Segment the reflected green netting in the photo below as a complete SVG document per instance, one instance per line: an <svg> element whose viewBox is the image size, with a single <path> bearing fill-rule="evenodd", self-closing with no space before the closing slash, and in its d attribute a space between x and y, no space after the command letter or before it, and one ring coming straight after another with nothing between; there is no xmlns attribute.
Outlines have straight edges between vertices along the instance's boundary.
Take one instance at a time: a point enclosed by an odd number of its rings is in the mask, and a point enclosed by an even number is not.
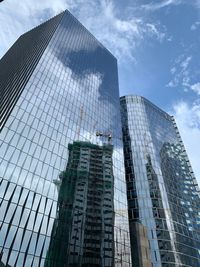
<svg viewBox="0 0 200 267"><path fill-rule="evenodd" d="M94 215L96 223L97 212L92 215L88 212L92 209L96 210L103 200L104 194L112 194L113 190L113 184L114 182L113 175L109 174L104 174L106 173L103 162L103 156L106 152L107 156L112 157L113 146L109 145L105 145L101 147L87 142L81 142L77 141L68 145L69 153L69 157L66 170L59 175L60 181L60 185L58 189L58 200L56 220L55 220L52 231L50 244L45 263L45 267L55 267L72 266L69 262L70 260L71 238L71 234L74 230L74 220L87 220L87 215L92 219ZM77 189L81 185L86 191L89 190L98 196L100 196L100 203L95 199L94 203L88 199L87 192L84 197L84 201L89 202L88 206L84 212L81 208L81 203L79 206L76 200ZM100 262L101 260L100 252L98 252L93 248L88 255L91 256L86 256L87 252L86 252L85 256L81 255L77 256L76 261L82 262L81 256L82 257L98 257ZM82 154L87 155L88 165L87 170L81 170L80 167L81 158ZM113 226L113 218L114 214L113 209L113 203L110 207L103 210L103 214L110 214L110 222ZM89 228L84 225L79 231L81 231L83 236L85 235L85 231L87 232ZM110 167L112 172L112 159L110 162ZM100 218L101 224L104 223L103 218ZM96 155L100 157L96 163ZM81 266L76 262L73 266ZM96 235L102 234L100 232L96 231ZM93 156L89 155L93 152ZM99 241L99 236L96 237ZM102 165L100 168L98 164ZM95 234L93 229L93 236ZM112 253L114 251L112 247Z"/></svg>

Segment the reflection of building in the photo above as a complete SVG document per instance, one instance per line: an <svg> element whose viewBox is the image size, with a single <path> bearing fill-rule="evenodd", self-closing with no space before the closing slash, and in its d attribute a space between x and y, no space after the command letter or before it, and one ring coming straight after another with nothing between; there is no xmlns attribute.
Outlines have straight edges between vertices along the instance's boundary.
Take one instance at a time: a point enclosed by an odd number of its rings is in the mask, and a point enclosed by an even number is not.
<svg viewBox="0 0 200 267"><path fill-rule="evenodd" d="M1 261L3 254L1 251L0 256L0 267L11 267L8 265L5 266Z"/></svg>
<svg viewBox="0 0 200 267"><path fill-rule="evenodd" d="M52 232L50 245L47 260L45 266L54 266L56 261L57 266L110 266L114 266L114 188L114 181L112 165L112 154L113 150L112 145L107 145L99 146L84 142L76 142L68 145L69 151L69 157L66 170L60 176L60 181L58 202L57 215Z"/></svg>
<svg viewBox="0 0 200 267"><path fill-rule="evenodd" d="M133 266L142 267L152 267L150 254L150 250L148 236L146 227L141 223L138 221L130 221L130 233L132 237L131 241L131 245L133 254L134 264Z"/></svg>
<svg viewBox="0 0 200 267"><path fill-rule="evenodd" d="M188 255L195 258L199 258L200 240L200 199L194 184L193 176L191 172L192 171L186 154L181 143L174 144L166 142L163 146L160 151L161 164L161 168L168 196L170 209L172 218L174 222L175 232L176 245L176 249L179 253L180 261L185 262L190 266L200 266L200 259L198 264L195 265L195 259L192 263Z"/></svg>
<svg viewBox="0 0 200 267"><path fill-rule="evenodd" d="M150 247L152 267L159 267L163 266L170 267L196 267L200 266L200 200L197 185L183 145L175 123L173 118L144 98L136 96L121 97L121 103L123 130L126 175L129 215L133 263L139 260L135 254L135 248L137 250L140 237L135 234L134 225L138 222L146 229Z"/></svg>
<svg viewBox="0 0 200 267"><path fill-rule="evenodd" d="M0 263L0 267L11 267L8 265L5 266L1 261Z"/></svg>
<svg viewBox="0 0 200 267"><path fill-rule="evenodd" d="M41 267L49 264L49 258L62 260L58 254L64 247L59 245L54 248L52 236L58 237L54 244L70 243L69 252L72 253L68 260L69 264L72 258L77 261L77 254L84 258L85 265L94 255L98 255L98 265L101 260L102 255L107 255L102 264L112 265L110 257L114 255L115 266L130 266L130 248L125 179L123 161L123 147L121 139L120 111L117 69L117 61L108 50L104 47L67 11L61 14L21 36L0 62L1 97L0 110L0 207L0 252L2 252L2 264L14 267ZM92 192L87 194L98 213L98 200L102 197L101 221L96 215L95 226L95 231L91 225L95 219L91 216L85 217L79 213L73 214L69 206L61 210L62 190L67 190L63 200L68 197L69 204L74 205L69 196L74 196L73 188L77 176L72 172L71 188L66 188L64 183L69 183L69 170L63 173L59 194L58 189L59 174L66 169L68 158L68 144L74 144L75 140L97 144L103 149L103 143L108 142L107 133L114 138L109 137L113 152L112 160L113 166L114 196L112 200L103 199L106 193L98 194L95 186L96 201ZM105 236L92 239L91 244L89 238L94 230L99 237L99 230L105 225ZM80 227L83 219L87 221L87 236L85 231L83 236L75 230ZM113 204L115 217L113 228L110 228L111 208ZM77 244L85 241L84 250L79 253ZM65 226L57 219L62 217L69 222ZM81 199L76 201L79 208L82 204ZM105 182L109 193L110 187L109 182ZM109 244L112 239L114 230L114 244ZM118 218L122 224L116 226ZM102 136L97 136L96 132L101 132ZM71 220L70 216L74 221L70 227ZM103 186L100 180L98 186ZM71 226L71 235L68 234ZM59 266L54 262L54 266Z"/></svg>
<svg viewBox="0 0 200 267"><path fill-rule="evenodd" d="M8 265L4 265L0 260L0 267L11 267ZM0 258L1 260L1 256L0 254Z"/></svg>

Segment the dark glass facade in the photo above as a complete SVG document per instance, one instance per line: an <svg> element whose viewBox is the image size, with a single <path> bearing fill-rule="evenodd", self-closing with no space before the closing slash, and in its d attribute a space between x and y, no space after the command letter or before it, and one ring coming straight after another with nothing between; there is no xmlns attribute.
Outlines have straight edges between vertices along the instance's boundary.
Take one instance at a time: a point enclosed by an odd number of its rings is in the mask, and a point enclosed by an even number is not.
<svg viewBox="0 0 200 267"><path fill-rule="evenodd" d="M0 266L20 267L41 266L131 266L129 233L122 137L120 122L120 111L117 68L117 60L66 10L65 12L39 26L22 36L0 62L2 85L0 91L3 105L1 113L4 118L1 122L0 146Z"/></svg>
<svg viewBox="0 0 200 267"><path fill-rule="evenodd" d="M63 13L52 19L29 32L21 36L16 42L8 51L0 61L0 102L0 133L2 129L12 110L20 96L34 70L47 46L51 39L61 19L62 19Z"/></svg>
<svg viewBox="0 0 200 267"><path fill-rule="evenodd" d="M136 96L121 97L121 104L123 131L126 178L127 186L128 206L132 251L133 263L138 262L137 266L149 266L149 260L153 267L159 267L163 266L168 267L196 267L200 266L200 202L198 186L195 178L179 133L174 118L158 108L145 98ZM135 254L141 237L137 236L135 228L138 224L146 230L150 247L145 246L146 255L141 256L142 260L146 259L146 265L141 265Z"/></svg>

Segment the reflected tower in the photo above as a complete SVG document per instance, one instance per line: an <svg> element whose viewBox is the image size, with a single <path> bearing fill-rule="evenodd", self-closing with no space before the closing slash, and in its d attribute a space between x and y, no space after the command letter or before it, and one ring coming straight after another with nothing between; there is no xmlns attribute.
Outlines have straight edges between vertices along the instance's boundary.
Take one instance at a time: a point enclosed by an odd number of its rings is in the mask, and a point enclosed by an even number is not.
<svg viewBox="0 0 200 267"><path fill-rule="evenodd" d="M114 180L112 164L112 155L113 149L111 144L100 146L85 142L75 142L68 145L69 153L67 168L60 176L60 180L58 184L59 191L57 211L57 217L54 223L46 265L46 267L54 266L55 261L57 266L105 266L110 267L114 266Z"/></svg>
<svg viewBox="0 0 200 267"><path fill-rule="evenodd" d="M67 264L76 265L78 261L87 264L97 256L98 264L89 266L130 266L130 247L124 166L122 137L120 121L120 110L117 67L117 62L114 56L85 29L67 10L66 11L21 36L0 61L0 102L0 200L0 261L3 266L18 267L57 266L57 259L63 267ZM90 154L93 150L103 154L109 139L105 136L109 136L110 148L110 161L112 157L112 172L110 166L106 167L106 155L100 164L101 172L95 174L96 179L91 177L93 157L84 163L81 155L81 164L86 165L86 176L82 186L79 167L75 162L75 149L83 151L84 143ZM100 179L100 175L107 168L110 173L109 181ZM101 216L96 214L95 223L92 211L94 205L97 214L101 211ZM91 142L95 148L90 148L83 142ZM92 186L95 192L88 192L87 198L85 192ZM69 167L74 164L76 170L70 172ZM80 206L89 212L83 213L79 211ZM104 192L100 193L101 186L108 187ZM71 255L62 258L59 252ZM87 227L82 231L76 229L82 229L85 221ZM99 159L97 154L95 169ZM115 224L110 227L111 219ZM94 221L95 230L91 225ZM80 157L76 154L78 162ZM88 165L91 171L87 171ZM106 260L102 260L103 254ZM89 241L92 234L93 238Z"/></svg>
<svg viewBox="0 0 200 267"><path fill-rule="evenodd" d="M126 96L121 98L121 106L123 130L124 149L127 189L130 230L133 262L138 262L137 266L148 266L159 267L163 266L170 267L180 266L189 267L196 267L200 266L200 202L198 186L191 167L183 144L173 117L169 115L157 107L145 98L137 96ZM138 224L146 230L149 243L149 248L145 239L135 229ZM141 251L139 259L136 257L135 252L138 248L138 244L142 244L139 249Z"/></svg>

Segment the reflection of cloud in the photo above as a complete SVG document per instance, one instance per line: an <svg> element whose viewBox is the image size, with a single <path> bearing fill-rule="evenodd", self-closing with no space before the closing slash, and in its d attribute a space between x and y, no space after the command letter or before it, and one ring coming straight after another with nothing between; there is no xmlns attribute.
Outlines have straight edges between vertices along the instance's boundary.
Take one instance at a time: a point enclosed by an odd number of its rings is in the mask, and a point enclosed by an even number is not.
<svg viewBox="0 0 200 267"><path fill-rule="evenodd" d="M192 166L200 184L200 167L199 163L200 155L199 145L200 133L200 102L196 101L190 106L185 102L180 102L173 106L174 111L173 112L184 143L186 147L189 157L191 160Z"/></svg>
<svg viewBox="0 0 200 267"><path fill-rule="evenodd" d="M59 71L55 73L54 68L51 64L45 65L45 69L43 71L43 77L47 77L51 76L51 78L54 82L55 90L60 82L60 73L62 73L62 84L67 87L62 92L62 98L58 98L56 93L53 92L51 87L47 87L45 90L45 94L43 97L43 101L49 103L54 103L54 109L59 119L64 123L66 132L68 128L73 129L76 134L75 139L88 140L96 138L96 131L105 131L109 132L110 130L115 128L116 118L119 116L116 109L115 99L111 99L110 95L115 87L115 84L111 89L109 84L108 86L109 77L107 77L107 85L105 82L106 74L100 69L87 68L86 66L80 66L79 71L75 72L74 67L67 66L67 62L69 62L70 53L66 53L66 59L61 61L56 58L56 66ZM45 56L48 54L50 58L55 58L55 52L48 46ZM110 113L113 119L109 120L104 120L103 129L99 128L100 126L98 122L103 118L107 118ZM79 55L77 51L78 57L82 57L81 50ZM90 51L92 57L95 51ZM35 91L34 86L31 90ZM71 117L73 113L73 120Z"/></svg>

